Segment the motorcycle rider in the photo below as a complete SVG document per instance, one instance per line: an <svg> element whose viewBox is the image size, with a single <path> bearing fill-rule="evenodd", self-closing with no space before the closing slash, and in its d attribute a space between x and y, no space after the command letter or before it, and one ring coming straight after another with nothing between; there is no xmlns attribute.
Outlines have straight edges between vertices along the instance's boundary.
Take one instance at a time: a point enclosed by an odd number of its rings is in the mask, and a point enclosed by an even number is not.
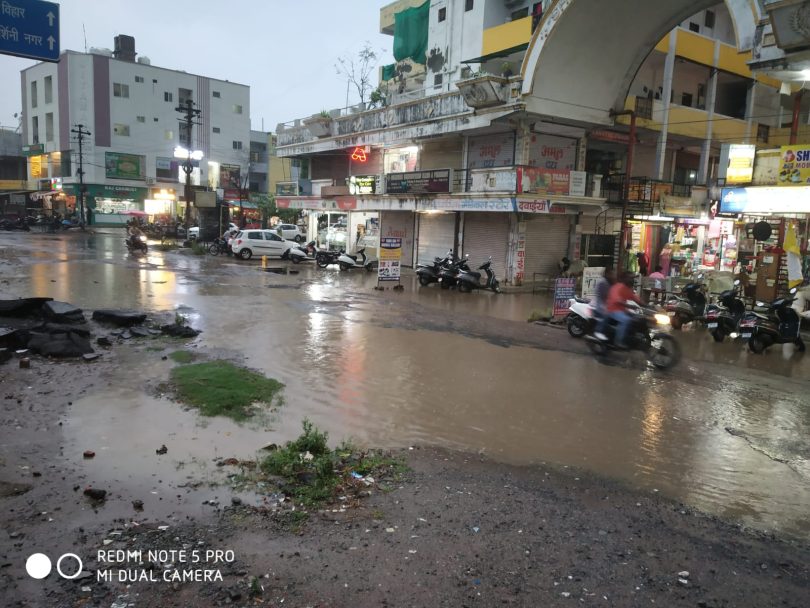
<svg viewBox="0 0 810 608"><path fill-rule="evenodd" d="M609 290L606 307L609 317L617 322L614 344L616 348L621 349L627 348L625 343L626 335L633 318L627 308L627 302L631 300L639 304L643 304L641 300L634 292L632 288L634 276L632 273L624 272L616 283Z"/></svg>
<svg viewBox="0 0 810 608"><path fill-rule="evenodd" d="M606 339L604 332L608 323L607 302L609 291L612 286L616 281L616 275L615 270L611 267L606 267L602 277L597 283L595 290L594 306L595 314L598 318L598 322L595 331L598 338L602 339Z"/></svg>
<svg viewBox="0 0 810 608"><path fill-rule="evenodd" d="M136 245L138 238L144 234L138 225L137 219L133 218L129 223L127 230L128 234L128 240L131 245Z"/></svg>

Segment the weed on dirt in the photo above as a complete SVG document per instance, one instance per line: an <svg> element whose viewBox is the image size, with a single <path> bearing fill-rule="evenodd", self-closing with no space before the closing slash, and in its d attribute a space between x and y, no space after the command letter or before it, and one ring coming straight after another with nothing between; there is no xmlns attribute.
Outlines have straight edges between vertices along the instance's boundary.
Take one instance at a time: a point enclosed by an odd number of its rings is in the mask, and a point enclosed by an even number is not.
<svg viewBox="0 0 810 608"><path fill-rule="evenodd" d="M183 364L189 364L195 359L195 355L191 352L185 351L179 350L181 351L175 351L169 354L169 358L178 363Z"/></svg>
<svg viewBox="0 0 810 608"><path fill-rule="evenodd" d="M214 361L178 366L171 371L171 380L179 400L197 408L206 416L227 416L239 422L252 416L258 403L276 405L280 404L280 393L284 385L276 380L225 361Z"/></svg>

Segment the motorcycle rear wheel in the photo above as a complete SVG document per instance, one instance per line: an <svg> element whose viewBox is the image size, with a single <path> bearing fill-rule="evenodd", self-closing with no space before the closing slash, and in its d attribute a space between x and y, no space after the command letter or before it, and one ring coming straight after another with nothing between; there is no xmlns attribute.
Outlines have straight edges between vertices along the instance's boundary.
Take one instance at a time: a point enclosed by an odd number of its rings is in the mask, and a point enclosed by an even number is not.
<svg viewBox="0 0 810 608"><path fill-rule="evenodd" d="M339 265L341 271L345 271L349 270L350 266L350 265L344 262L340 262Z"/></svg>
<svg viewBox="0 0 810 608"><path fill-rule="evenodd" d="M472 290L472 286L468 283L465 281L460 281L458 284L459 291L465 293L470 293Z"/></svg>
<svg viewBox="0 0 810 608"><path fill-rule="evenodd" d="M671 336L667 334L659 334L652 338L648 352L648 359L651 364L658 369L666 370L677 364L681 356L681 351L678 342Z"/></svg>
<svg viewBox="0 0 810 608"><path fill-rule="evenodd" d="M419 280L419 284L424 287L429 285L432 281L431 281L430 277L426 276L427 275L420 274L418 280Z"/></svg>
<svg viewBox="0 0 810 608"><path fill-rule="evenodd" d="M759 336L754 336L750 338L748 343L749 347L753 353L757 354L761 354L766 350L767 346L764 340Z"/></svg>
<svg viewBox="0 0 810 608"><path fill-rule="evenodd" d="M320 256L316 257L316 263L318 267L318 268L325 269L329 264L329 263L328 259L323 256Z"/></svg>
<svg viewBox="0 0 810 608"><path fill-rule="evenodd" d="M441 281L440 284L440 288L444 290L450 289L450 284L446 281Z"/></svg>
<svg viewBox="0 0 810 608"><path fill-rule="evenodd" d="M712 330L711 334L715 342L721 343L723 342L725 338L725 334L723 330L718 328L719 329L716 329Z"/></svg>
<svg viewBox="0 0 810 608"><path fill-rule="evenodd" d="M587 343L592 353L597 357L602 357L606 356L608 352L608 345L600 340L592 339L588 339Z"/></svg>

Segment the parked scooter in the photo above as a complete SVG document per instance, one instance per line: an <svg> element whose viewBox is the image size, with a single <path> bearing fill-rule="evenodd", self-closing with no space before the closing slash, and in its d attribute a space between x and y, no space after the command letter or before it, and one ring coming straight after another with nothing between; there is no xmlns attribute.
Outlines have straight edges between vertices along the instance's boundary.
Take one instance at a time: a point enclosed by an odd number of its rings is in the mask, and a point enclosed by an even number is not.
<svg viewBox="0 0 810 608"><path fill-rule="evenodd" d="M679 361L681 354L680 347L675 339L665 331L670 325L670 319L668 315L660 313L656 308L645 306L643 307L628 301L629 311L634 316L627 334L626 343L629 349L639 350L645 352L650 363L658 369L668 369L672 367ZM612 321L606 326L604 340L592 334L587 336L586 340L592 352L598 357L606 356L609 351L616 349L614 342L616 327L616 323Z"/></svg>
<svg viewBox="0 0 810 608"><path fill-rule="evenodd" d="M728 334L734 338L738 333L738 328L740 321L745 313L745 305L738 295L738 288L741 280L735 279L733 289L723 291L719 295L719 304L709 304L706 308L706 320L707 328L716 342L722 342Z"/></svg>
<svg viewBox="0 0 810 608"><path fill-rule="evenodd" d="M459 274L463 271L470 271L468 264L468 256L449 261L442 269L439 274L439 283L441 289L449 289L456 286Z"/></svg>
<svg viewBox="0 0 810 608"><path fill-rule="evenodd" d="M805 352L805 345L800 335L801 318L795 309L791 307L798 289L794 287L790 291L788 297L778 299L772 302L769 306L761 302L757 302L757 306L767 306L768 310L766 314L750 311L745 314L740 322L740 333L742 338L748 340L748 344L752 352L759 354L774 344L782 344L791 343L795 344L800 352Z"/></svg>
<svg viewBox="0 0 810 608"><path fill-rule="evenodd" d="M452 250L449 250L446 256L443 258L435 257L433 264L417 264L416 269L416 273L421 286L427 286L435 282L439 282L440 274L442 270L449 264L453 256Z"/></svg>
<svg viewBox="0 0 810 608"><path fill-rule="evenodd" d="M475 289L490 290L496 293L500 293L499 282L491 268L492 260L491 255L487 261L477 269L482 270L486 273L486 281L481 284L481 273L472 271L468 269L462 269L457 278L457 284L460 292L469 293Z"/></svg>
<svg viewBox="0 0 810 608"><path fill-rule="evenodd" d="M308 254L305 248L306 246L296 244L288 250L287 255L294 264L298 264L307 259L308 259Z"/></svg>
<svg viewBox="0 0 810 608"><path fill-rule="evenodd" d="M569 300L569 312L566 318L566 325L569 333L572 337L579 338L594 331L597 323L596 310L591 300L576 297Z"/></svg>
<svg viewBox="0 0 810 608"><path fill-rule="evenodd" d="M365 248L362 248L357 251L357 255L350 255L344 252L338 257L338 262L341 270L348 270L352 268L364 268L369 272L373 270L375 261L366 257L365 252Z"/></svg>
<svg viewBox="0 0 810 608"><path fill-rule="evenodd" d="M128 237L124 240L128 249L129 253L139 252L146 254L148 250L147 243L147 237L144 235L133 235Z"/></svg>
<svg viewBox="0 0 810 608"><path fill-rule="evenodd" d="M300 245L299 248L305 251L308 257L315 257L318 250L316 246L316 241L312 240L305 245Z"/></svg>
<svg viewBox="0 0 810 608"><path fill-rule="evenodd" d="M704 286L699 281L703 278L702 274L697 276L697 281L691 282L685 285L680 296L674 296L667 301L665 306L667 311L670 316L673 329L679 330L685 324L694 321L703 319L706 306L706 297L704 291Z"/></svg>
<svg viewBox="0 0 810 608"><path fill-rule="evenodd" d="M342 251L317 250L315 254L315 259L317 267L323 269L331 264L335 264L339 263L339 258L344 252Z"/></svg>

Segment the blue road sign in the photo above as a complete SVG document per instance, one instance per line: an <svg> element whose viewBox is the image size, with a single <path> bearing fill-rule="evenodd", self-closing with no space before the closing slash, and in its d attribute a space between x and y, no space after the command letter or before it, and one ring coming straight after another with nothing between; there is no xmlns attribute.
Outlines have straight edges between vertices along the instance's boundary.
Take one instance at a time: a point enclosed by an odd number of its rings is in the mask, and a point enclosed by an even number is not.
<svg viewBox="0 0 810 608"><path fill-rule="evenodd" d="M60 53L59 17L59 4L38 0L0 0L0 53L46 61L58 61Z"/></svg>

